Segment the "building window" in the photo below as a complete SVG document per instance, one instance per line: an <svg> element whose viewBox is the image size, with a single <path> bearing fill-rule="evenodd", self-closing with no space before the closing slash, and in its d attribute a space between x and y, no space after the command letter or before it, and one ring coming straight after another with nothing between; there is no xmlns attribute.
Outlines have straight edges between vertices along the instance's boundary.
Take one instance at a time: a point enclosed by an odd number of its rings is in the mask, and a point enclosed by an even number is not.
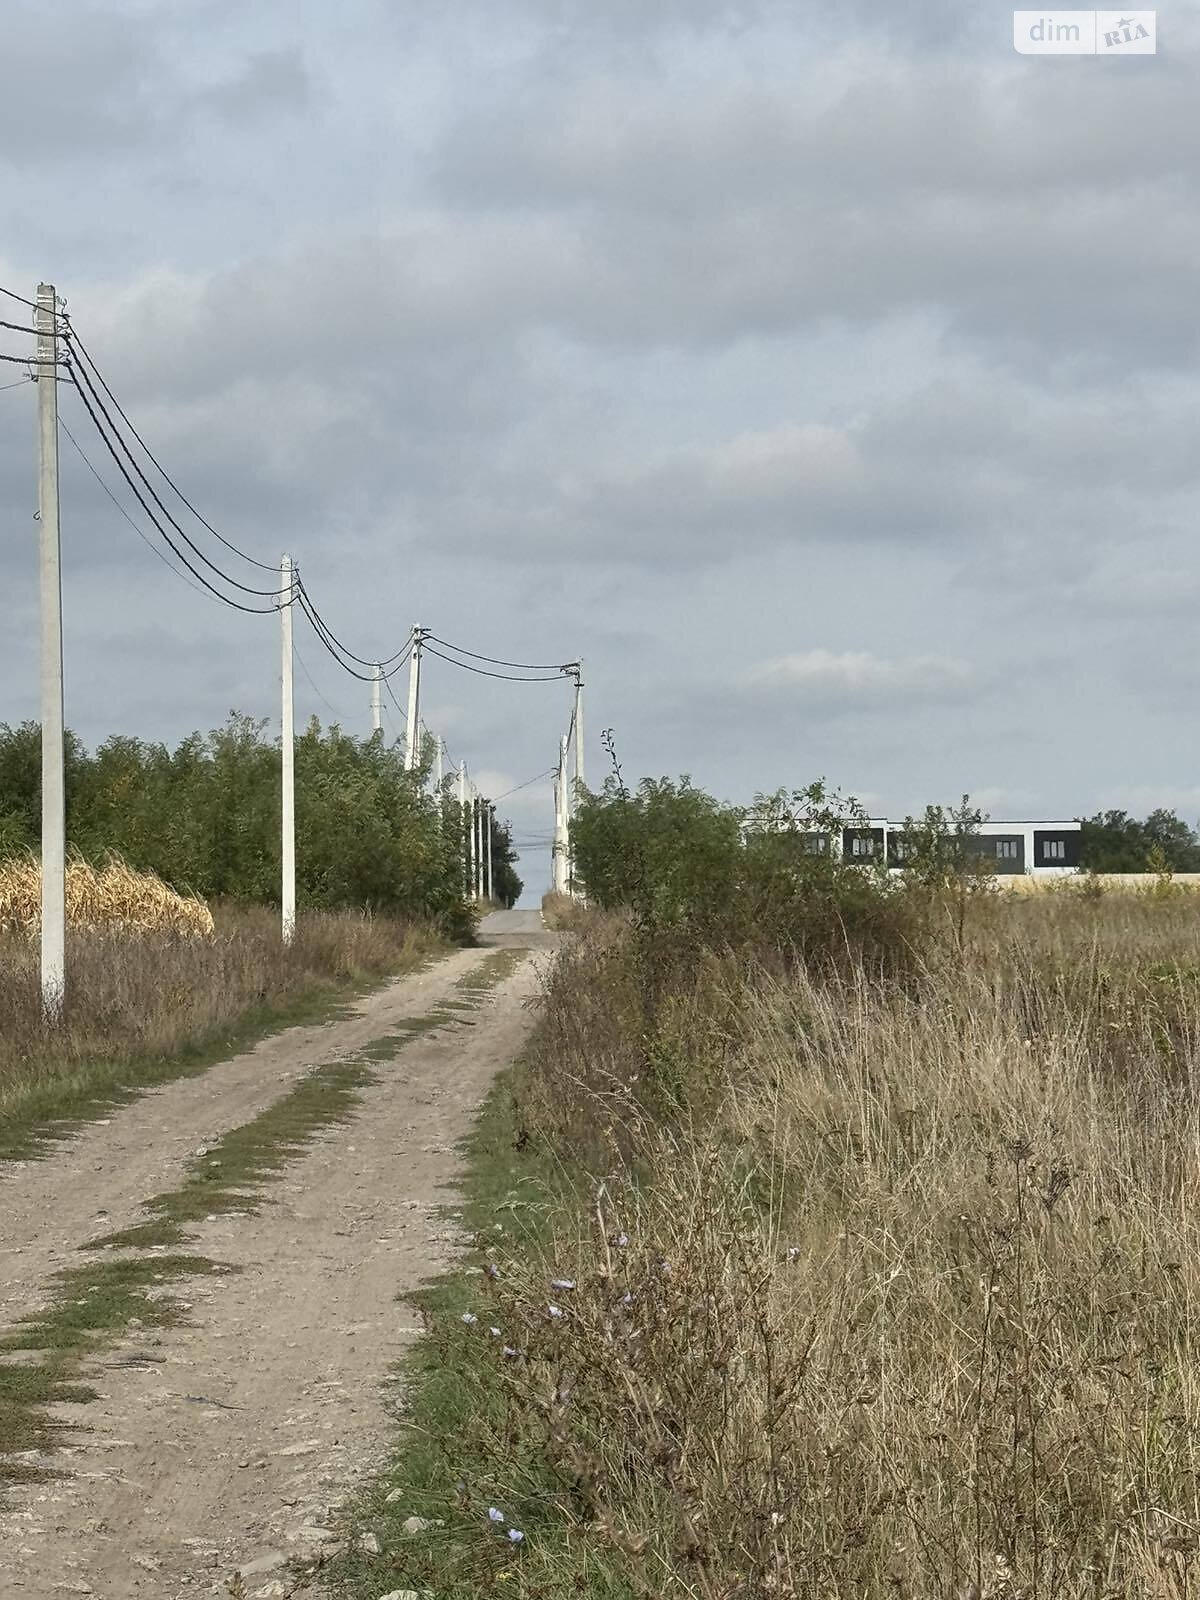
<svg viewBox="0 0 1200 1600"><path fill-rule="evenodd" d="M827 853L829 842L827 837L822 834L805 834L803 838L802 846L804 853L811 855L823 855Z"/></svg>
<svg viewBox="0 0 1200 1600"><path fill-rule="evenodd" d="M852 840L852 855L859 857L867 857L874 855L874 838L857 835Z"/></svg>
<svg viewBox="0 0 1200 1600"><path fill-rule="evenodd" d="M1061 840L1045 840L1042 845L1043 861L1065 860L1065 842Z"/></svg>
<svg viewBox="0 0 1200 1600"><path fill-rule="evenodd" d="M999 859L1014 860L1018 859L1019 849L1017 840L999 839L996 845L996 854Z"/></svg>

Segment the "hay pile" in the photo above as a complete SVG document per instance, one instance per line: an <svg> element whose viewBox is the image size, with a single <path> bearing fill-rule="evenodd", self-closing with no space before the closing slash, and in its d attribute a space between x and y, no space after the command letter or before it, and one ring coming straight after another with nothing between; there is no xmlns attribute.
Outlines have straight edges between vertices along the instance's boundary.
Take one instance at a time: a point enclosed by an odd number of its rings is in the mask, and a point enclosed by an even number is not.
<svg viewBox="0 0 1200 1600"><path fill-rule="evenodd" d="M66 874L66 911L68 927L164 932L194 937L211 936L215 930L212 915L202 900L177 894L153 874L137 872L113 855L98 869L78 857L68 863ZM40 928L41 864L31 856L0 861L0 930L37 932Z"/></svg>

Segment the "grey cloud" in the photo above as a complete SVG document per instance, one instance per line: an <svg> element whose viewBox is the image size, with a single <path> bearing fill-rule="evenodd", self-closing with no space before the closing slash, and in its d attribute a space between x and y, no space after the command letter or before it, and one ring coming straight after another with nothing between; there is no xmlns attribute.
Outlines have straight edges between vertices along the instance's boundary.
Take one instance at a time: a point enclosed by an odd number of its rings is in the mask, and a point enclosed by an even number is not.
<svg viewBox="0 0 1200 1600"><path fill-rule="evenodd" d="M56 40L56 119L35 149L27 91L48 46L27 3L9 8L26 64L0 114L11 174L7 237L21 246L14 287L54 274L115 390L186 490L233 538L268 559L294 549L334 626L365 653L390 650L413 619L499 654L585 654L593 730L613 724L629 772L684 770L730 797L819 773L873 790L889 810L983 785L1073 813L1142 775L1186 791L1178 730L1196 686L1176 665L1193 584L1196 176L1192 160L1193 20L1173 17L1170 51L1141 65L1023 61L1010 54L1007 15L930 0L811 9L707 0L502 0L416 9L354 0L340 10L210 3L161 8L131 2L118 12L85 5ZM63 460L70 717L92 738L114 726L171 738L236 706L274 715L278 648L273 618L242 619L189 595L141 545L66 452ZM0 500L9 533L0 585L0 719L34 708L33 405L21 392L0 395ZM546 766L568 711L557 687L519 691L430 663L427 704L459 755L522 778ZM299 646L321 692L365 727L366 688L340 675L302 626ZM68 157L80 181L50 210L32 201ZM62 413L111 480L112 473L69 392ZM253 160L231 160L246 117L253 123ZM301 710L326 711L298 673Z"/></svg>
<svg viewBox="0 0 1200 1600"><path fill-rule="evenodd" d="M196 91L193 104L198 108L215 114L226 122L244 126L257 122L280 111L296 113L306 110L312 102L314 91L312 80L300 52L296 48L258 52L250 56L236 73L223 81Z"/></svg>
<svg viewBox="0 0 1200 1600"><path fill-rule="evenodd" d="M838 651L818 648L760 663L743 674L734 693L743 703L788 700L802 707L842 712L899 706L912 707L974 698L979 684L969 663L942 655L922 655L892 660L864 650Z"/></svg>
<svg viewBox="0 0 1200 1600"><path fill-rule="evenodd" d="M152 37L135 19L105 7L75 6L68 27L60 14L26 0L7 0L3 24L4 87L0 97L0 162L11 166L95 155L96 150L135 146L143 134L148 110L146 87L156 58Z"/></svg>
<svg viewBox="0 0 1200 1600"><path fill-rule="evenodd" d="M823 317L872 318L914 307L942 307L949 325L977 338L1012 340L1025 361L1069 352L1093 362L1172 363L1189 359L1194 343L1179 336L1198 241L1191 207L1179 203L1196 185L1189 149L1193 82L1181 64L1155 61L1155 73L1064 78L991 65L977 71L916 58L886 64L835 96L764 83L695 94L689 86L606 78L499 105L459 123L442 143L437 163L444 192L457 203L530 212L579 241L592 281L578 284L573 327L583 337L700 341L812 324Z"/></svg>

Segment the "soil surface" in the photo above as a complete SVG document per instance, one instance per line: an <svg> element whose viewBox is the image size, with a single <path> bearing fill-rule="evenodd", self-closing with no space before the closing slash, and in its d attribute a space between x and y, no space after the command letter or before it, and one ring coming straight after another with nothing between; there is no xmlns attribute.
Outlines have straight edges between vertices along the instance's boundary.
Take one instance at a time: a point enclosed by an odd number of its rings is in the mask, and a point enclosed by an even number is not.
<svg viewBox="0 0 1200 1600"><path fill-rule="evenodd" d="M336 1538L329 1518L352 1484L380 1467L396 1438L401 1393L388 1369L421 1330L397 1298L445 1266L454 1250L453 1227L442 1215L460 1163L455 1149L498 1071L513 1061L531 1025L542 951L554 943L535 913L502 913L484 923L484 943L531 950L488 996L372 1064L377 1075L348 1121L325 1130L271 1182L259 1214L221 1214L190 1228L187 1250L241 1270L187 1280L172 1289L187 1307L187 1321L176 1328L127 1329L84 1375L101 1393L92 1404L54 1408L74 1429L66 1448L44 1462L64 1469L63 1479L6 1489L10 1509L0 1509L0 1594L49 1600L63 1594L162 1600L229 1592L228 1581L240 1568L248 1596L281 1596L319 1588L319 1566L297 1583L289 1562L318 1559ZM245 1123L288 1092L307 1069L344 1058L456 995L456 981L480 969L487 951L461 951L377 991L331 1023L290 1029L192 1079L162 1087L90 1125L44 1160L0 1164L0 1331L46 1302L55 1270L88 1261L80 1246L143 1219L141 1202L178 1184L198 1147Z"/></svg>

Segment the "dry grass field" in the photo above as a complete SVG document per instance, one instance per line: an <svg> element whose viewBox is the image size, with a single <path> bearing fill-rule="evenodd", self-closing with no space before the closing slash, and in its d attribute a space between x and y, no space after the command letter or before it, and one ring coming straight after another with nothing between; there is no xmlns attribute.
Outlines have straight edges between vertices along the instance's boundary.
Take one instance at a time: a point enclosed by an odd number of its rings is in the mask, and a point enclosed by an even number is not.
<svg viewBox="0 0 1200 1600"><path fill-rule="evenodd" d="M162 928L140 928L127 924L69 929L67 945L67 990L63 1025L47 1030L41 1016L38 943L27 931L0 933L0 1153L22 1148L31 1128L95 1112L97 1107L139 1085L201 1066L206 1050L217 1049L244 1030L283 1024L313 1005L327 1004L333 992L413 967L442 944L430 928L352 913L315 913L301 917L293 944L281 943L277 914L267 909L217 907L215 934L198 938L176 930L170 917Z"/></svg>
<svg viewBox="0 0 1200 1600"><path fill-rule="evenodd" d="M529 1531L510 1591L524 1595L757 1596L1127 1597L1192 1593L1200 1531L1200 1089L1200 924L1191 895L983 896L971 906L966 942L934 936L914 971L886 984L860 969L821 979L745 949L675 958L637 944L622 921L594 921L551 979L542 1031L514 1086L517 1149L535 1145L563 1176L554 1203L510 1199L480 1236L490 1266L469 1302L480 1320L446 1336L440 1360L463 1373L444 1465ZM499 1579L468 1543L426 1574L451 1594Z"/></svg>

